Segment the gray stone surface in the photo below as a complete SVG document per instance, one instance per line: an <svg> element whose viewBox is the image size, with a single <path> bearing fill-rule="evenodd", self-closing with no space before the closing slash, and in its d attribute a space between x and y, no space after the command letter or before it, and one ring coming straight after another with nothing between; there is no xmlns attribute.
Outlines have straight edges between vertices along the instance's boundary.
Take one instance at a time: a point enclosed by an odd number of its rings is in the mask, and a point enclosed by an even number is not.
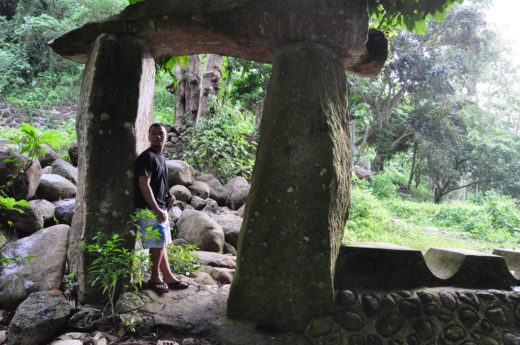
<svg viewBox="0 0 520 345"><path fill-rule="evenodd" d="M368 32L368 21L367 2L358 0L342 1L300 0L287 0L281 3L277 0L256 1L252 0L206 2L201 0L187 2L179 0L171 1L153 0L127 7L121 14L101 23L92 23L61 36L50 43L51 47L61 55L84 64L90 46L96 37L104 32L119 33L133 32L147 38L155 58L201 52L240 57L256 61L272 63L280 49L290 43L299 42L312 42L322 44L338 54L338 60L343 68L362 75L373 76L378 73L387 57L387 44L383 34L374 36L372 31Z"/></svg>
<svg viewBox="0 0 520 345"><path fill-rule="evenodd" d="M148 128L152 122L155 79L155 65L144 42L137 37L112 34L104 34L96 38L92 46L83 77L77 120L78 146L78 194L76 200L77 204L71 227L71 243L76 244L82 239L91 240L99 230L118 233L129 242L133 241L127 227L128 217L133 211L133 173L136 154L142 152L149 146L148 138ZM92 259L88 257L78 250L73 250L69 256L71 271L75 271L79 284L78 297L81 302L93 301L99 302L99 291L89 283L88 268Z"/></svg>
<svg viewBox="0 0 520 345"><path fill-rule="evenodd" d="M31 206L21 206L16 208L24 213L14 210L4 210L0 215L3 223L7 225L10 220L12 222L15 229L25 234L31 234L43 228L45 223L48 225L53 218L55 209L54 205L50 202L46 200L31 200L28 202Z"/></svg>
<svg viewBox="0 0 520 345"><path fill-rule="evenodd" d="M225 205L226 201L226 190L221 183L217 178L210 174L205 174L200 176L195 180L205 182L210 188L210 193L209 197L217 201L218 205Z"/></svg>
<svg viewBox="0 0 520 345"><path fill-rule="evenodd" d="M74 213L76 200L74 199L66 199L64 200L60 200L53 203L55 206L55 213L56 219L60 222L58 223L64 224L71 225Z"/></svg>
<svg viewBox="0 0 520 345"><path fill-rule="evenodd" d="M31 264L26 260L16 263L12 262L7 268L0 269L0 309L7 309L12 310L19 304L32 292L54 288L59 288L62 280L68 246L69 230L69 226L65 225L58 225L42 229L30 236L8 244L0 254L1 258L23 258L29 256L36 256L30 259Z"/></svg>
<svg viewBox="0 0 520 345"><path fill-rule="evenodd" d="M206 205L206 200L194 195L191 200L190 202L190 206L192 206L195 210L199 210L199 211L204 209Z"/></svg>
<svg viewBox="0 0 520 345"><path fill-rule="evenodd" d="M20 156L15 150L11 149L8 142L4 141L3 148L0 149L0 186L3 186L12 180L12 176L19 176L15 181L11 187L5 190L8 196L14 197L17 200L23 199L28 200L34 196L42 175L40 163L39 163L38 159L33 159L31 163L22 175L19 175L20 170L20 166L26 167L28 158L26 154ZM11 159L15 161L11 161L5 161Z"/></svg>
<svg viewBox="0 0 520 345"><path fill-rule="evenodd" d="M78 172L77 167L75 167L70 163L62 159L56 159L52 165L52 173L55 174L59 175L65 178L71 182L75 185L77 185L78 181Z"/></svg>
<svg viewBox="0 0 520 345"><path fill-rule="evenodd" d="M195 180L190 186L188 186L189 190L191 191L192 195L197 196L203 199L207 199L210 195L210 187L205 183L204 182Z"/></svg>
<svg viewBox="0 0 520 345"><path fill-rule="evenodd" d="M225 237L225 241L230 244L236 248L238 244L238 240L243 220L242 218L232 213L220 213L222 214L210 215L221 227L224 232Z"/></svg>
<svg viewBox="0 0 520 345"><path fill-rule="evenodd" d="M191 201L192 195L192 194L188 188L183 185L175 185L170 188L170 193L176 197L176 200L183 201L188 203Z"/></svg>
<svg viewBox="0 0 520 345"><path fill-rule="evenodd" d="M306 327L309 319L319 316L331 314L334 301L334 268L348 213L350 167L347 105L345 101L346 88L344 70L339 59L330 50L315 44L293 44L281 49L274 62L261 123L261 140L257 155L250 193L238 246L237 272L233 281L228 303L228 317L247 320L278 329L300 331Z"/></svg>
<svg viewBox="0 0 520 345"><path fill-rule="evenodd" d="M44 144L45 149L43 153L41 150L39 152L38 159L42 168L46 167L53 164L55 160L60 159L60 158L59 154L50 147L48 145Z"/></svg>
<svg viewBox="0 0 520 345"><path fill-rule="evenodd" d="M56 201L56 200L69 198L75 196L77 192L77 187L71 182L65 178L59 175L53 174L43 174L42 176L36 192L37 197L51 201Z"/></svg>
<svg viewBox="0 0 520 345"><path fill-rule="evenodd" d="M168 186L181 185L188 186L192 184L196 176L195 169L185 162L180 160L167 160L168 176Z"/></svg>
<svg viewBox="0 0 520 345"><path fill-rule="evenodd" d="M221 227L210 216L203 212L194 210L185 210L176 225L179 232L179 237L180 237L195 245L200 249L205 251L222 252L224 243L224 233Z"/></svg>
<svg viewBox="0 0 520 345"><path fill-rule="evenodd" d="M15 314L10 324L8 339L8 345L37 345L45 343L45 341L51 339L64 327L71 310L69 302L62 296L61 292L49 291L33 292L17 309Z"/></svg>

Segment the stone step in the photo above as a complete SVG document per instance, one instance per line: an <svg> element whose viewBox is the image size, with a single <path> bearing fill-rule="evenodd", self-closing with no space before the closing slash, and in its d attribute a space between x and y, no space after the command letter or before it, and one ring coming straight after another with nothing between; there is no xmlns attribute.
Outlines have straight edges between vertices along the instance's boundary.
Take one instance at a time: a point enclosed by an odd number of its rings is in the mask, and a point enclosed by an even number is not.
<svg viewBox="0 0 520 345"><path fill-rule="evenodd" d="M421 287L452 286L457 287L483 289L509 289L513 286L520 285L520 280L509 271L520 272L520 252L497 250L492 254L483 253L469 250L432 248L424 255L419 250L387 243L365 242L341 245L336 265L335 278L335 289L356 288L403 288L407 289Z"/></svg>

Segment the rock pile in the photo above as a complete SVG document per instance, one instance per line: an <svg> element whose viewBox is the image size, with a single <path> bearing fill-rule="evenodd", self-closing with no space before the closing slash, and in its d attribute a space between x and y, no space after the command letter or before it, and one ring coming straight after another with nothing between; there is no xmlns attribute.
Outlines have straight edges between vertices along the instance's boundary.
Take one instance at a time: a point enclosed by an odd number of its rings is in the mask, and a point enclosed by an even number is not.
<svg viewBox="0 0 520 345"><path fill-rule="evenodd" d="M53 304L63 304L62 300L56 302L56 295L62 284L69 241L69 233L74 211L78 177L77 167L59 157L50 147L39 159L34 159L26 174L31 174L7 193L18 199L27 199L29 206L19 207L20 211L0 209L0 233L10 240L0 253L0 258L29 258L0 269L0 310L16 310L12 323L21 318L24 312L49 303L46 314L52 316L56 308L60 310L58 320L51 321L60 328L73 312L68 309L64 312ZM203 263L203 271L189 281L193 286L230 284L234 275L236 248L245 204L250 184L242 177L235 177L223 186L216 177L206 174L198 177L193 167L181 160L167 160L170 192L178 199L170 212L172 229L176 243L190 243L208 252L199 252ZM17 174L17 167L5 159L13 154L23 162L27 162L27 158L16 153L4 139L0 145L0 182L8 181L8 175ZM36 344L43 342L43 338L30 341L23 335L34 331L29 324L18 326L11 324L8 343ZM48 340L57 335L54 331L44 333ZM30 322L32 328L47 322L45 318L40 323ZM17 234L7 230L13 226ZM73 144L69 152L75 153ZM33 303L33 299L46 301ZM63 313L67 316L62 323ZM220 255L214 252L231 254Z"/></svg>

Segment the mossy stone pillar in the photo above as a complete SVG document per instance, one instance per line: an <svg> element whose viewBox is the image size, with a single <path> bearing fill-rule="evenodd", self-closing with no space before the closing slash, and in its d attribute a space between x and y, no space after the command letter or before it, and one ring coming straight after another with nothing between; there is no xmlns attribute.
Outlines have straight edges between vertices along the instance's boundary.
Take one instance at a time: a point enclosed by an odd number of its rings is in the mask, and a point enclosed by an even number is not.
<svg viewBox="0 0 520 345"><path fill-rule="evenodd" d="M257 323L274 329L294 331L303 331L310 318L332 314L334 299L333 277L339 248L348 214L350 170L348 119L345 72L340 60L333 52L321 45L310 43L297 43L282 48L275 58L261 123L261 137L238 247L237 269L231 288L227 309L228 317Z"/></svg>
<svg viewBox="0 0 520 345"><path fill-rule="evenodd" d="M153 96L155 85L155 65L145 44L137 37L112 34L102 34L96 39L91 48L82 83L77 121L77 128L79 152L78 173L79 177L75 211L71 231L71 245L85 241L92 244L92 239L99 230L105 233L117 233L127 240L129 247L133 245L128 229L129 216L133 211L133 166L137 151L142 151L147 145L146 134L153 116ZM79 282L79 301L84 302L99 302L99 291L92 287L88 269L92 259L89 255L76 249L70 253L71 270L75 272Z"/></svg>

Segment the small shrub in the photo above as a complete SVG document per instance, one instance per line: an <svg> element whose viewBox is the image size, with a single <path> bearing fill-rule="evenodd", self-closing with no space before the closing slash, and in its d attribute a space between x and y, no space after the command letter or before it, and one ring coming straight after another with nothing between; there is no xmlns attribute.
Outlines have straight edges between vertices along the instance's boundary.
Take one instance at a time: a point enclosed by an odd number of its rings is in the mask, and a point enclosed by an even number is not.
<svg viewBox="0 0 520 345"><path fill-rule="evenodd" d="M172 271L177 274L180 274L188 276L192 276L200 272L200 268L201 262L200 258L195 254L193 252L199 249L196 246L188 244L183 244L177 245L174 243L172 243L167 246L168 257Z"/></svg>
<svg viewBox="0 0 520 345"><path fill-rule="evenodd" d="M245 135L253 133L255 124L254 116L240 113L238 109L229 105L221 105L216 98L212 98L210 105L211 116L202 120L194 127L188 149L183 154L183 158L197 170L214 174L222 181L226 181L235 176L241 175L250 180L255 160L254 147L247 142Z"/></svg>
<svg viewBox="0 0 520 345"><path fill-rule="evenodd" d="M384 198L388 198L396 196L397 189L392 180L391 176L387 174L383 173L375 176L371 182L371 185L374 195L381 199Z"/></svg>

